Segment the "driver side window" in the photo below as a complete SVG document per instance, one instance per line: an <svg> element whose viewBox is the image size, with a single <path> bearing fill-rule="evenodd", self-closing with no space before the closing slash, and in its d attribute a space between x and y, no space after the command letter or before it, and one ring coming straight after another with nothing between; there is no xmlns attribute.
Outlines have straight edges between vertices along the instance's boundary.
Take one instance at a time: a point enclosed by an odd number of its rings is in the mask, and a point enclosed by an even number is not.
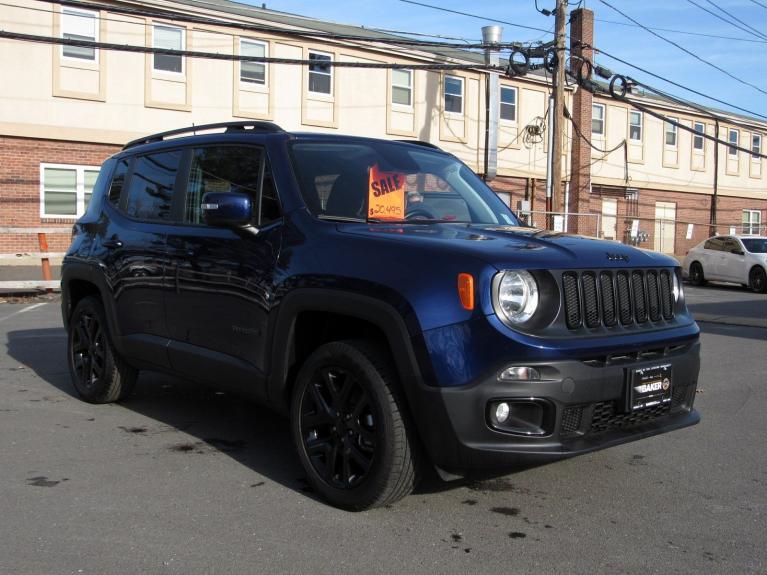
<svg viewBox="0 0 767 575"><path fill-rule="evenodd" d="M259 199L262 188L261 208L265 217L261 218L263 223L279 218L280 214L279 204L268 166L263 166L265 155L263 149L252 146L226 146L222 145L193 149L184 209L183 222L193 224L204 224L201 207L203 195L208 192L230 192L248 195L252 200L254 224L258 224L258 213Z"/></svg>

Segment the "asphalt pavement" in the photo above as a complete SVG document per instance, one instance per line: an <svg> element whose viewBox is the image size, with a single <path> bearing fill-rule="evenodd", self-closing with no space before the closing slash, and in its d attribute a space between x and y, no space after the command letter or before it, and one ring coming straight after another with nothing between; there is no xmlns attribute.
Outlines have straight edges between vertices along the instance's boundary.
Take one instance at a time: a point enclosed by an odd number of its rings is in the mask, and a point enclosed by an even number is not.
<svg viewBox="0 0 767 575"><path fill-rule="evenodd" d="M487 481L444 484L432 480L417 493L390 507L357 514L330 508L309 491L291 443L287 421L255 405L166 376L142 373L134 395L120 405L93 406L76 399L65 363L65 338L56 301L0 305L0 537L0 573L48 574L53 573L361 573L644 573L767 573L767 459L763 453L767 430L765 381L767 329L726 323L702 322L702 367L696 404L703 421L694 427ZM712 298L747 300L745 318L762 315L767 297L752 299L749 294L689 288L688 300L707 314Z"/></svg>

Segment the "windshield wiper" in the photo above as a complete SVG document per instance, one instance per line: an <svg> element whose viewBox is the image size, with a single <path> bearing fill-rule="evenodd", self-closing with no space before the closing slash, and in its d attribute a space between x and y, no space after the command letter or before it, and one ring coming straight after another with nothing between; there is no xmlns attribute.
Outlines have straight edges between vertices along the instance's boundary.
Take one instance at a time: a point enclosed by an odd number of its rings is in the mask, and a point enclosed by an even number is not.
<svg viewBox="0 0 767 575"><path fill-rule="evenodd" d="M319 214L317 217L322 220L335 221L347 222L364 223L367 221L365 219L359 218L331 215L323 214Z"/></svg>
<svg viewBox="0 0 767 575"><path fill-rule="evenodd" d="M469 224L469 222L450 219L428 218L407 219L399 220L394 220L374 218L368 218L367 222L372 223L404 224L420 224L443 223L448 223Z"/></svg>

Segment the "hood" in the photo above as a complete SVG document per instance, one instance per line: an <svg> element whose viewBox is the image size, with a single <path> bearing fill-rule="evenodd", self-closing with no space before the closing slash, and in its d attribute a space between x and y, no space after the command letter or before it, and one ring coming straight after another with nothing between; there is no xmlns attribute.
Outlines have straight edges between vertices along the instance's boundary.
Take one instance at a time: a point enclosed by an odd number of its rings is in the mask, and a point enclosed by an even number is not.
<svg viewBox="0 0 767 575"><path fill-rule="evenodd" d="M420 224L382 224L342 223L336 227L341 233L402 243L404 249L421 247L426 250L447 250L476 257L500 269L511 268L548 269L664 267L679 266L674 258L659 253L622 244L618 242L532 228L503 225L481 224L428 223Z"/></svg>

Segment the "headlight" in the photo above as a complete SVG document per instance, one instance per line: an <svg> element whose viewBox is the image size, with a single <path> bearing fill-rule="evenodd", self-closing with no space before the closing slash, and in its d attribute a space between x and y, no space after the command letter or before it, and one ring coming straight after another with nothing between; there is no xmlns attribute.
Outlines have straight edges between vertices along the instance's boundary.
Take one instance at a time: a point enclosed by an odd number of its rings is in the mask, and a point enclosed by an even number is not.
<svg viewBox="0 0 767 575"><path fill-rule="evenodd" d="M677 273L674 271L672 271L672 286L674 298L674 302L678 302L683 295L683 288L681 282L679 281Z"/></svg>
<svg viewBox="0 0 767 575"><path fill-rule="evenodd" d="M515 324L521 324L530 319L538 308L539 300L539 290L536 280L529 272L522 270L510 270L498 273L493 283L494 287L493 302L495 310L502 320Z"/></svg>

